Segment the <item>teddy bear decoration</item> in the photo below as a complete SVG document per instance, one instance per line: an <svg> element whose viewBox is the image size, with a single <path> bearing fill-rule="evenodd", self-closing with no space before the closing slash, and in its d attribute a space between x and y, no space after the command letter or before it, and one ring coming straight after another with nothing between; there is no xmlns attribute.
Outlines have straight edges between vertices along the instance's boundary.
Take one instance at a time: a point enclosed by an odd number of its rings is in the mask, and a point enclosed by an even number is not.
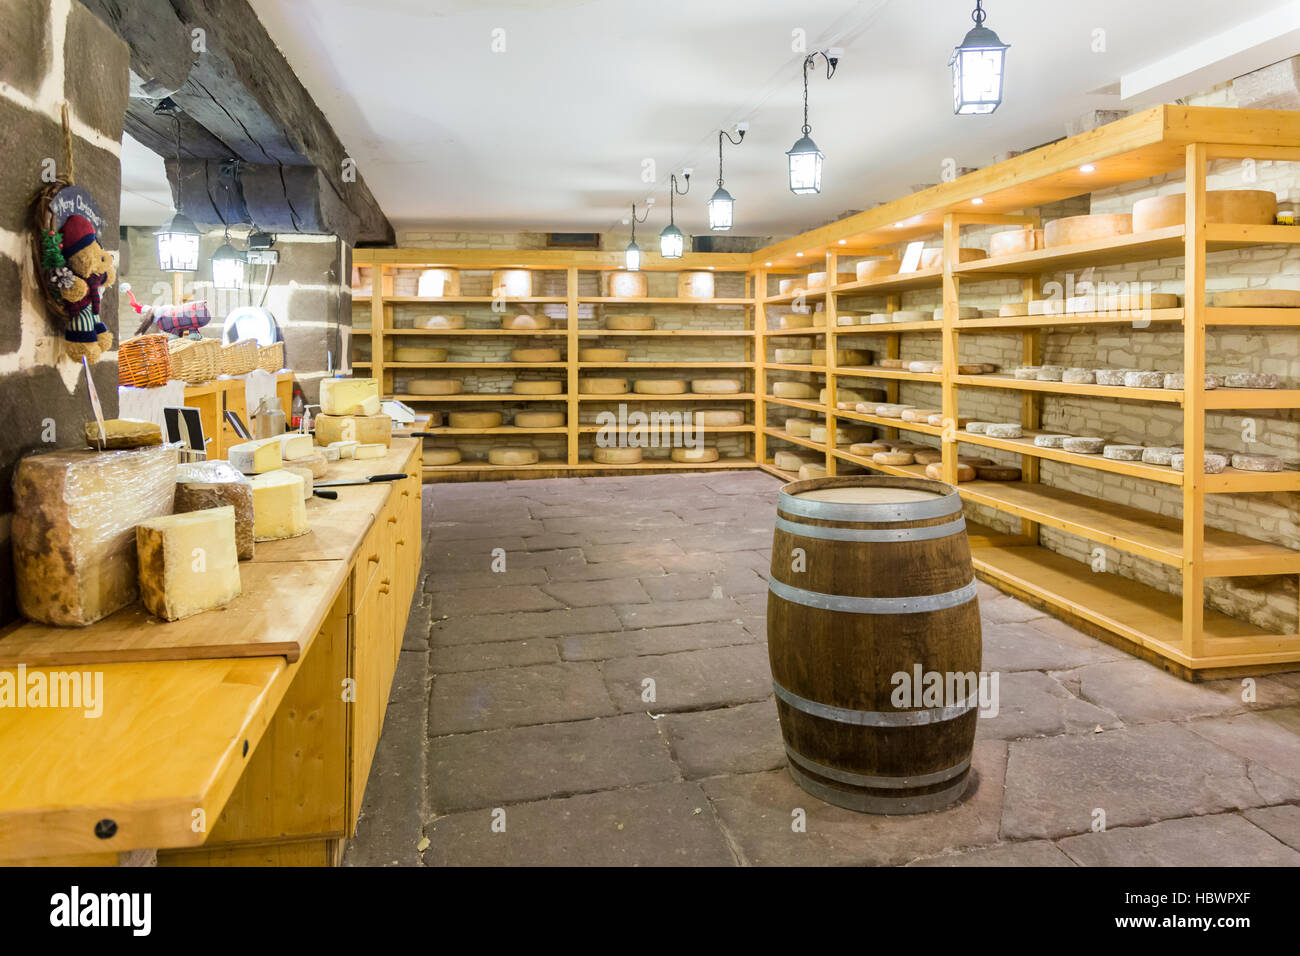
<svg viewBox="0 0 1300 956"><path fill-rule="evenodd" d="M81 214L72 214L64 222L61 231L50 228L42 238L41 272L48 288L58 297L66 317L64 330L65 352L72 360L96 361L102 353L112 348L113 338L100 316L103 291L116 283L116 273L111 257L101 244L92 222Z"/></svg>

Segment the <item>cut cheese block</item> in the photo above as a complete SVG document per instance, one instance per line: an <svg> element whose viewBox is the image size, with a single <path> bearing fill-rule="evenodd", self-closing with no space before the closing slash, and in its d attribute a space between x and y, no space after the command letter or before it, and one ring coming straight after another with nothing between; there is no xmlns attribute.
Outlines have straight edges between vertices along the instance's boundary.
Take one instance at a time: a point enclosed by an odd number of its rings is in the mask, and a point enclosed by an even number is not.
<svg viewBox="0 0 1300 956"><path fill-rule="evenodd" d="M404 346L393 349L393 361L399 363L441 363L447 360L448 350L443 348L416 346Z"/></svg>
<svg viewBox="0 0 1300 956"><path fill-rule="evenodd" d="M299 476L303 481L303 496L306 501L313 496L313 488L315 480L315 476L311 468L290 463L286 463L283 467L283 470Z"/></svg>
<svg viewBox="0 0 1300 956"><path fill-rule="evenodd" d="M501 320L501 328L505 330L521 330L525 331L536 330L549 330L553 324L550 317L545 315L532 315L524 313L514 315L503 316Z"/></svg>
<svg viewBox="0 0 1300 956"><path fill-rule="evenodd" d="M1044 228L1044 247L1049 248L1129 234L1134 231L1132 214L1099 214L1068 217L1048 222Z"/></svg>
<svg viewBox="0 0 1300 956"><path fill-rule="evenodd" d="M687 382L683 380L667 379L644 379L633 382L633 392L640 394L683 394L687 392Z"/></svg>
<svg viewBox="0 0 1300 956"><path fill-rule="evenodd" d="M638 447L594 447L592 454L592 460L597 463L608 464L630 464L642 461L642 449Z"/></svg>
<svg viewBox="0 0 1300 956"><path fill-rule="evenodd" d="M285 460L285 465L292 464L296 466L310 469L313 479L325 479L328 469L328 461L326 456L322 451L316 450L307 455Z"/></svg>
<svg viewBox="0 0 1300 956"><path fill-rule="evenodd" d="M797 477L801 480L808 480L826 477L827 471L825 464L815 463L805 463L798 468Z"/></svg>
<svg viewBox="0 0 1300 956"><path fill-rule="evenodd" d="M118 451L57 451L20 458L14 468L11 540L19 612L31 620L57 626L85 626L134 601L138 593L134 525L140 521L172 513L177 452L173 444Z"/></svg>
<svg viewBox="0 0 1300 956"><path fill-rule="evenodd" d="M385 457L388 449L384 444L378 443L359 443L354 450L354 458L360 460L370 460L379 459Z"/></svg>
<svg viewBox="0 0 1300 956"><path fill-rule="evenodd" d="M242 591L235 537L235 510L230 505L149 519L136 524L136 543L138 558L138 579L141 602L150 613L169 621L179 620L226 604L240 595Z"/></svg>
<svg viewBox="0 0 1300 956"><path fill-rule="evenodd" d="M741 390L742 386L740 381L733 379L694 379L691 383L691 392L698 394L738 394Z"/></svg>
<svg viewBox="0 0 1300 956"><path fill-rule="evenodd" d="M679 298L708 299L713 298L715 289L714 276L713 272L681 272L678 276L677 294Z"/></svg>
<svg viewBox="0 0 1300 956"><path fill-rule="evenodd" d="M322 413L331 415L354 414L379 414L379 390L377 378L325 378L321 380L319 394Z"/></svg>
<svg viewBox="0 0 1300 956"><path fill-rule="evenodd" d="M547 348L513 349L510 354L510 362L532 363L558 362L562 359L559 349Z"/></svg>
<svg viewBox="0 0 1300 956"><path fill-rule="evenodd" d="M778 398L801 399L812 399L817 393L813 386L804 383L794 382L772 382L772 394Z"/></svg>
<svg viewBox="0 0 1300 956"><path fill-rule="evenodd" d="M622 363L628 360L628 351L624 349L612 348L587 348L579 350L579 360L583 362L602 363Z"/></svg>
<svg viewBox="0 0 1300 956"><path fill-rule="evenodd" d="M992 234L989 238L989 256L993 258L1032 251L1043 248L1043 229L1013 229Z"/></svg>
<svg viewBox="0 0 1300 956"><path fill-rule="evenodd" d="M312 436L302 433L288 433L277 437L280 443L280 455L282 460L288 460L304 458L313 454L315 447Z"/></svg>
<svg viewBox="0 0 1300 956"><path fill-rule="evenodd" d="M528 270L516 269L494 271L492 277L492 296L527 297L532 296L532 275Z"/></svg>
<svg viewBox="0 0 1300 956"><path fill-rule="evenodd" d="M85 422L84 430L86 442L91 448L124 449L158 445L162 443L162 432L160 426L152 422L128 419L108 419L103 422L104 433L102 438L98 421Z"/></svg>
<svg viewBox="0 0 1300 956"><path fill-rule="evenodd" d="M412 380L407 383L406 388L409 394L437 396L450 395L456 395L461 393L463 385L463 379L428 379L426 380Z"/></svg>
<svg viewBox="0 0 1300 956"><path fill-rule="evenodd" d="M564 382L557 380L517 380L512 383L511 390L513 394L528 395L557 395L563 393Z"/></svg>
<svg viewBox="0 0 1300 956"><path fill-rule="evenodd" d="M1257 224L1273 224L1277 213L1277 195L1269 190L1210 190L1205 193L1206 223ZM1133 232L1140 232L1185 224L1186 196L1183 192L1137 200L1133 205L1132 216Z"/></svg>
<svg viewBox="0 0 1300 956"><path fill-rule="evenodd" d="M624 298L644 298L647 294L647 278L644 272L636 271L634 272L619 270L610 272L607 279L607 295L611 297Z"/></svg>
<svg viewBox="0 0 1300 956"><path fill-rule="evenodd" d="M784 423L784 431L788 434L795 437L808 438L812 433L814 423L811 419L795 418L787 418ZM824 435L824 425L823 427L823 437Z"/></svg>
<svg viewBox="0 0 1300 956"><path fill-rule="evenodd" d="M562 427L565 423L565 413L557 411L521 411L515 413L513 423L516 427L529 428L543 428Z"/></svg>
<svg viewBox="0 0 1300 956"><path fill-rule="evenodd" d="M248 478L225 461L212 460L184 463L177 467L174 500L174 512L180 514L227 506L233 509L235 524L235 543L238 560L250 560L254 554L254 510L251 485Z"/></svg>
<svg viewBox="0 0 1300 956"><path fill-rule="evenodd" d="M492 411L458 411L449 413L448 418L449 427L457 429L480 429L501 427L503 420L502 412Z"/></svg>
<svg viewBox="0 0 1300 956"><path fill-rule="evenodd" d="M254 503L255 523L254 528L256 541L275 540L294 537L307 533L310 529L307 519L304 498L304 482L300 476L281 469L254 476L251 480Z"/></svg>
<svg viewBox="0 0 1300 956"><path fill-rule="evenodd" d="M629 380L624 378L585 378L580 381L580 391L585 394L623 394L629 392Z"/></svg>
<svg viewBox="0 0 1300 956"><path fill-rule="evenodd" d="M1209 305L1213 307L1226 308L1300 308L1300 290L1272 289L1248 289L1216 292L1209 295Z"/></svg>
<svg viewBox="0 0 1300 956"><path fill-rule="evenodd" d="M425 448L422 452L422 460L425 465L440 466L459 464L462 460L461 452L456 448Z"/></svg>
<svg viewBox="0 0 1300 956"><path fill-rule="evenodd" d="M776 348L774 352L774 360L776 364L811 365L813 354L813 349L790 348Z"/></svg>
<svg viewBox="0 0 1300 956"><path fill-rule="evenodd" d="M745 413L740 410L733 410L720 409L716 410L696 410L693 415L695 423L700 425L717 426L732 426L743 425L745 421Z"/></svg>
<svg viewBox="0 0 1300 956"><path fill-rule="evenodd" d="M967 463L957 463L957 482L964 482L974 480L976 476L975 468ZM943 467L941 463L926 464L925 473L928 478L938 481L943 481Z"/></svg>
<svg viewBox="0 0 1300 956"><path fill-rule="evenodd" d="M257 439L234 445L228 449L228 458L232 466L246 474L260 474L278 469L282 464L281 436Z"/></svg>
<svg viewBox="0 0 1300 956"><path fill-rule="evenodd" d="M672 461L684 463L702 463L715 462L720 458L717 448L711 447L690 448L680 447L671 449L670 456Z"/></svg>
<svg viewBox="0 0 1300 956"><path fill-rule="evenodd" d="M355 449L359 443L355 440L341 440L330 443L327 448L337 450L339 459L351 459L355 457Z"/></svg>
<svg viewBox="0 0 1300 956"><path fill-rule="evenodd" d="M462 314L435 314L416 318L413 322L413 328L429 330L463 330L466 325L466 317Z"/></svg>
<svg viewBox="0 0 1300 956"><path fill-rule="evenodd" d="M524 446L499 446L490 449L488 453L489 463L499 465L527 465L536 464L540 459L540 452L535 448Z"/></svg>
<svg viewBox="0 0 1300 956"><path fill-rule="evenodd" d="M803 453L788 451L775 451L773 458L773 465L779 469L786 471L796 472L805 464L819 462L820 458L814 456L810 453Z"/></svg>
<svg viewBox="0 0 1300 956"><path fill-rule="evenodd" d="M627 315L610 315L606 317L605 324L606 329L614 331L649 331L655 329L655 319L652 315L631 314Z"/></svg>
<svg viewBox="0 0 1300 956"><path fill-rule="evenodd" d="M340 440L368 443L380 442L387 446L391 441L392 420L389 416L380 414L371 416L341 416L319 415L314 419L315 439L317 445L327 445Z"/></svg>
<svg viewBox="0 0 1300 956"><path fill-rule="evenodd" d="M855 270L855 276L858 281L868 281L898 274L901 262L896 259L867 259L857 263Z"/></svg>

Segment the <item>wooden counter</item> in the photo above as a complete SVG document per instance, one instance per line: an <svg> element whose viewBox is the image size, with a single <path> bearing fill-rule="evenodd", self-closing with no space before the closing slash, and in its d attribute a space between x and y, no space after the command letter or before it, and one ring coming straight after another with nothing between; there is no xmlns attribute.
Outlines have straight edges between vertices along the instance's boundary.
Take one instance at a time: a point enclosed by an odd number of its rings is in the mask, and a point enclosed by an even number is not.
<svg viewBox="0 0 1300 956"><path fill-rule="evenodd" d="M331 478L402 471L408 477L394 483L338 488L339 500L311 499L309 510L313 533L296 539L258 544L254 561L240 563L246 592L229 607L170 624L128 627L140 609L127 609L88 628L71 630L25 624L0 639L1 671L49 674L79 672L103 676L101 713L93 717L83 708L3 708L0 716L0 864L30 863L113 864L121 851L160 847L159 864L205 865L326 864L337 862L345 838L352 835L380 730L420 562L421 442L398 437L386 459L336 464ZM288 573L295 573L293 596L268 585ZM214 648L233 646L242 654L210 659ZM284 641L257 640L260 634L282 635ZM243 621L238 634L223 624ZM125 651L123 662L102 663Z"/></svg>

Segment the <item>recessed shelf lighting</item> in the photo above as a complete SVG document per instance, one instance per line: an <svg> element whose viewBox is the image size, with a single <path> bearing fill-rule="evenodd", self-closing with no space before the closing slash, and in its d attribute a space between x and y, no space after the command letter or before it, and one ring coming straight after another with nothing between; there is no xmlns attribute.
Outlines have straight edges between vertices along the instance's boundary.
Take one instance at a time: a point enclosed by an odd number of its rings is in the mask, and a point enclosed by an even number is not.
<svg viewBox="0 0 1300 956"><path fill-rule="evenodd" d="M847 244L847 240L843 239L838 240L838 245L845 245Z"/></svg>
<svg viewBox="0 0 1300 956"><path fill-rule="evenodd" d="M800 252L796 252L796 257L803 257L805 253Z"/></svg>
<svg viewBox="0 0 1300 956"><path fill-rule="evenodd" d="M971 203L974 205L980 205L984 203L984 199L979 197L971 199Z"/></svg>
<svg viewBox="0 0 1300 956"><path fill-rule="evenodd" d="M1079 172L1084 173L1090 173L1094 172L1096 168L1093 164L1090 163L1079 166Z"/></svg>

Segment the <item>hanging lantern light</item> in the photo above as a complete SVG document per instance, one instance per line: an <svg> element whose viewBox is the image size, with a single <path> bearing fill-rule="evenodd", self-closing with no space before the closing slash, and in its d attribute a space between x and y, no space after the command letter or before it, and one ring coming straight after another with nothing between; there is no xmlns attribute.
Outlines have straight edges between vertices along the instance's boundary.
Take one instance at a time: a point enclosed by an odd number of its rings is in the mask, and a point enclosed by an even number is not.
<svg viewBox="0 0 1300 956"><path fill-rule="evenodd" d="M647 198L645 215L638 220L635 208L635 203L632 204L632 212L630 220L624 222L630 221L632 228L631 240L625 250L625 270L630 271L638 271L640 267L642 251L635 241L635 227L637 223L646 221L650 213L650 207L653 203L653 199Z"/></svg>
<svg viewBox="0 0 1300 956"><path fill-rule="evenodd" d="M182 213L180 199L180 154L181 142L180 119L181 109L167 96L154 109L155 114L173 117L176 129L176 149L175 154L177 183L174 200L177 211L171 220L155 231L160 270L166 272L192 272L198 270L200 233L191 219Z"/></svg>
<svg viewBox="0 0 1300 956"><path fill-rule="evenodd" d="M1002 101L1005 53L1010 45L1002 43L995 32L982 26L986 16L982 8L982 0L978 0L972 16L976 26L968 32L960 45L955 48L949 63L952 71L955 113L961 115L988 114L996 110Z"/></svg>
<svg viewBox="0 0 1300 956"><path fill-rule="evenodd" d="M820 193L821 185L823 154L810 136L811 128L808 121L808 69L819 55L827 62L827 80L833 76L838 60L822 51L817 51L806 56L803 63L804 105L804 121L801 138L787 151L789 175L789 189L797 195Z"/></svg>
<svg viewBox="0 0 1300 956"><path fill-rule="evenodd" d="M677 178L675 173L670 176L670 224L660 233L660 254L662 258L669 259L682 258L684 251L684 234L675 226L674 217L674 198L676 194L684 195L689 191L690 171L684 171L684 176L686 183L686 188L679 191L676 184Z"/></svg>
<svg viewBox="0 0 1300 956"><path fill-rule="evenodd" d="M224 243L214 253L211 260L213 283L214 288L220 290L238 290L244 287L246 262L246 255L236 250L229 241L229 233L227 229Z"/></svg>
<svg viewBox="0 0 1300 956"><path fill-rule="evenodd" d="M716 231L726 231L732 228L734 221L734 199L724 187L723 170L723 141L724 137L734 145L741 145L749 124L737 124L738 137L734 139L725 131L720 131L718 144L719 162L719 170L716 190L707 204L710 229Z"/></svg>

